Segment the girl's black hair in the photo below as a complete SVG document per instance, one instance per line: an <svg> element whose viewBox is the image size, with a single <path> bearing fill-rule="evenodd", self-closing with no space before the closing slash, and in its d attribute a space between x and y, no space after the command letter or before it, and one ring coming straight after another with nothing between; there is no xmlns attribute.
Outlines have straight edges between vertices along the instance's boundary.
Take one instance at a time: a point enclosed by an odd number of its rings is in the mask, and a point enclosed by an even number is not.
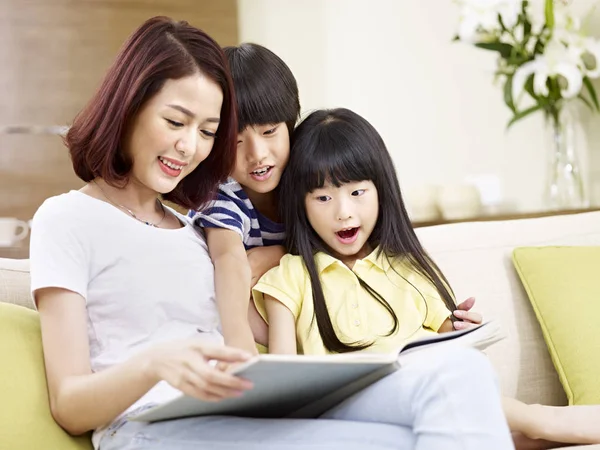
<svg viewBox="0 0 600 450"><path fill-rule="evenodd" d="M336 186L351 182L370 180L377 189L379 201L379 215L373 231L368 241L372 248L379 248L379 252L389 259L400 256L436 288L450 312L455 309L454 296L445 277L421 245L413 229L404 204L393 162L380 135L368 121L346 108L314 111L297 127L292 137L290 158L280 184L280 200L281 216L286 227L286 244L288 251L302 257L310 277L317 325L325 346L329 351L339 353L363 349L371 345L363 343L344 343L337 336L327 309L314 257L317 252L330 252L308 221L305 205L306 195L328 182ZM362 283L363 287L390 312L394 319L394 327L390 334L397 330L398 320L389 304L372 289Z"/></svg>
<svg viewBox="0 0 600 450"><path fill-rule="evenodd" d="M243 131L247 126L286 122L290 137L300 113L299 93L296 80L286 63L269 49L254 43L244 43L238 46L225 47L224 51L229 63L237 100L238 118L238 132Z"/></svg>

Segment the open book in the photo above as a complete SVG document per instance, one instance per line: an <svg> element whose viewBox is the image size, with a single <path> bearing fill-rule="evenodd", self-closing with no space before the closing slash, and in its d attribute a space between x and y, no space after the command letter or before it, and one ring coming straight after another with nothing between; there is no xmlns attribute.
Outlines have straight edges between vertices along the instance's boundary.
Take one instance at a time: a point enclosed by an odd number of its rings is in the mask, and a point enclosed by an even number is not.
<svg viewBox="0 0 600 450"><path fill-rule="evenodd" d="M310 356L296 355L259 355L236 369L235 374L254 382L254 389L245 392L242 397L226 399L219 402L205 402L182 394L172 400L145 410L129 418L138 421L157 421L191 416L210 415L230 415L250 417L276 418L280 417L307 418L317 417L350 396L396 370L400 370L404 362L421 352L434 347L453 345L472 347L482 350L503 338L497 323L492 321L471 329L438 334L411 342L395 352L388 354L362 352L331 355Z"/></svg>

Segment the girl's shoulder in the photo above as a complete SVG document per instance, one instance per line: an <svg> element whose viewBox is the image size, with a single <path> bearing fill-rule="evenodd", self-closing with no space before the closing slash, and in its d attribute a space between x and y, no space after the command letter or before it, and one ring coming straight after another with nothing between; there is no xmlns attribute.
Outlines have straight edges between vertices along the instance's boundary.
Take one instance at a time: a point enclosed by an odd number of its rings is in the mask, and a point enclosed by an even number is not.
<svg viewBox="0 0 600 450"><path fill-rule="evenodd" d="M289 253L284 255L280 261L279 267L283 268L286 271L298 275L303 275L307 273L302 257L298 255L289 254Z"/></svg>

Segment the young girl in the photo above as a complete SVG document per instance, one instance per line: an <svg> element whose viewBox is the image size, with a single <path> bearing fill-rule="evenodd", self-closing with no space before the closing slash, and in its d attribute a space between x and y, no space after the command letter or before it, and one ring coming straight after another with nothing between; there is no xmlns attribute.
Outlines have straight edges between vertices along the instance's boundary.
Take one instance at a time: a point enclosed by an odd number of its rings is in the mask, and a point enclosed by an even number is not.
<svg viewBox="0 0 600 450"><path fill-rule="evenodd" d="M292 155L281 184L282 217L287 225L287 246L291 253L285 256L278 267L271 270L255 286L253 292L258 311L269 321L269 352L274 353L294 353L317 354L359 351L389 352L418 337L453 330L453 314L467 320L454 325L468 326L469 322L480 323L482 317L470 311L474 300L465 300L460 311L455 311L453 296L446 279L421 246L412 228L404 206L392 160L376 130L363 118L345 109L314 112L294 132ZM565 418L560 408L530 407L511 399L504 399L506 414L513 429L536 438L556 438L560 429L565 442L595 442L590 439L584 440L573 431L568 441L565 428L556 421ZM471 372L461 381L471 389L478 376ZM588 435L592 434L592 421L583 419L583 408L576 416L588 424ZM528 441L537 448L543 448L550 443ZM443 372L463 363L458 361L445 366ZM543 424L556 423L554 431ZM464 395L463 402L472 396Z"/></svg>
<svg viewBox="0 0 600 450"><path fill-rule="evenodd" d="M313 112L296 130L293 137L293 150L281 184L282 213L287 233L286 243L292 254L284 256L279 266L268 272L255 286L254 293L258 309L269 321L269 351L273 353L294 353L319 354L358 351L392 351L410 339L452 328L451 312L456 308L448 284L435 265L423 250L410 225L401 197L392 161L379 135L366 120L347 109ZM395 389L403 401L392 409L388 404L370 405L363 403L363 414L352 415L342 409L359 401L352 398L326 417L332 418L387 417L390 421L399 420L410 429L416 448L513 448L508 431L501 419L490 420L498 411L499 397L497 389L489 379L489 367L482 371L483 355L471 350L462 349L449 352L432 351L385 379L390 389ZM438 413L429 416L428 408L434 408ZM363 392L378 389L377 384Z"/></svg>
<svg viewBox="0 0 600 450"><path fill-rule="evenodd" d="M215 267L216 295L222 322L225 343L255 353L255 342L266 344L266 325L249 301L251 288L267 270L277 265L285 251L283 246L284 230L278 211L278 185L288 159L290 148L290 137L300 113L299 95L296 81L291 71L282 59L266 48L256 44L244 43L239 46L224 48L230 66L237 100L238 124L237 151L235 166L231 178L220 186L217 200L203 211L190 211L189 215L195 223L205 229L210 253Z"/></svg>

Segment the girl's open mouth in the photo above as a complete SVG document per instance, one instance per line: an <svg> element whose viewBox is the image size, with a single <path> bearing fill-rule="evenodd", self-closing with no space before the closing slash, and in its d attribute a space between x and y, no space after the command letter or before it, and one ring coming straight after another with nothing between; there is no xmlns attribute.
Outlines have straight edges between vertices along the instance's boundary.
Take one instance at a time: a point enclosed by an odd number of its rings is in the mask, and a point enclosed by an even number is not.
<svg viewBox="0 0 600 450"><path fill-rule="evenodd" d="M356 239L357 238L360 227L354 227L356 228L351 228L343 230L336 232L336 235L339 241L345 244L349 244L353 243Z"/></svg>

